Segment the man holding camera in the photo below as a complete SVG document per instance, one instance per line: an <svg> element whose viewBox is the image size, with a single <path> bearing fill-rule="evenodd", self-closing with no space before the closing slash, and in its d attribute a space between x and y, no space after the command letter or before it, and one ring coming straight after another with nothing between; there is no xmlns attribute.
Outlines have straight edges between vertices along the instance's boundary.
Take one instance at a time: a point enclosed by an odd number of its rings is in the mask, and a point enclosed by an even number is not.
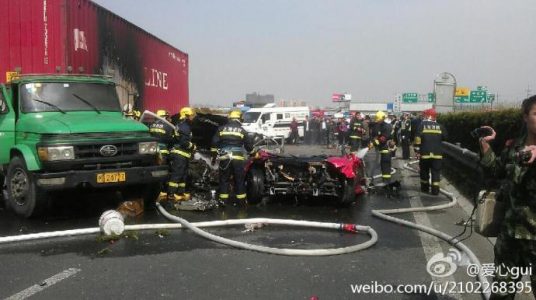
<svg viewBox="0 0 536 300"><path fill-rule="evenodd" d="M495 272L494 282L498 282L498 286L513 286L521 280L520 276L516 276L515 271L522 267L534 268L536 264L536 170L534 162L536 158L536 95L524 100L522 105L524 128L521 135L516 140L508 140L500 156L496 156L489 143L494 140L496 136L494 129L488 126L482 126L479 132L482 157L481 164L485 172L491 176L503 180L496 197L498 202L503 202L505 207L504 219L501 226L494 249L496 267L501 266L501 272ZM513 299L516 293L502 293L493 293L491 299ZM530 275L533 295L536 291L536 272L532 269Z"/></svg>
<svg viewBox="0 0 536 300"><path fill-rule="evenodd" d="M420 124L416 132L414 149L418 159L419 159L421 186L421 192L429 193L430 185L429 181L431 172L432 182L431 195L438 195L439 193L440 174L443 150L442 149L442 142L446 137L446 131L441 125L436 122L436 111L433 109L428 109L423 112L423 120Z"/></svg>

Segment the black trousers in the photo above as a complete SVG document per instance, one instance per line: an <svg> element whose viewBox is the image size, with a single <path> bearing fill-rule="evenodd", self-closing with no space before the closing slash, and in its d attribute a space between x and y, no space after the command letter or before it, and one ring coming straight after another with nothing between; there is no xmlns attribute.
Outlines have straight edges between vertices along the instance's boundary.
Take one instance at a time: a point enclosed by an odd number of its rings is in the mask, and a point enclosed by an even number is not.
<svg viewBox="0 0 536 300"><path fill-rule="evenodd" d="M319 135L319 131L317 130L311 130L310 133L310 144L315 145L319 143L318 139Z"/></svg>
<svg viewBox="0 0 536 300"><path fill-rule="evenodd" d="M419 162L420 170L421 187L427 189L429 186L430 172L432 179L432 191L436 190L438 193L439 189L440 175L442 160L440 159L435 159L431 158L427 159L423 159L421 158Z"/></svg>
<svg viewBox="0 0 536 300"><path fill-rule="evenodd" d="M170 167L170 178L168 184L168 194L170 195L175 194L180 195L186 193L186 181L190 158L184 156L176 153L169 153Z"/></svg>
<svg viewBox="0 0 536 300"><path fill-rule="evenodd" d="M311 144L311 131L305 131L304 129L304 144L308 144L307 145Z"/></svg>
<svg viewBox="0 0 536 300"><path fill-rule="evenodd" d="M346 132L338 132L338 136L337 136L339 144L340 145L344 145L346 142Z"/></svg>
<svg viewBox="0 0 536 300"><path fill-rule="evenodd" d="M289 138L290 143L293 144L297 144L299 139L299 135L297 131L291 131Z"/></svg>
<svg viewBox="0 0 536 300"><path fill-rule="evenodd" d="M380 150L380 165L383 182L388 183L390 182L391 178L391 155L390 150L386 149L384 150Z"/></svg>
<svg viewBox="0 0 536 300"><path fill-rule="evenodd" d="M246 200L245 175L245 168L246 160L240 160L234 159L232 160L224 160L220 161L220 175L219 196L220 200L225 200L229 198L229 186L231 183L231 176L233 177L234 185L234 192L238 200Z"/></svg>
<svg viewBox="0 0 536 300"><path fill-rule="evenodd" d="M407 138L402 138L401 144L402 148L402 158L406 160L410 158L410 141L409 137L405 137Z"/></svg>

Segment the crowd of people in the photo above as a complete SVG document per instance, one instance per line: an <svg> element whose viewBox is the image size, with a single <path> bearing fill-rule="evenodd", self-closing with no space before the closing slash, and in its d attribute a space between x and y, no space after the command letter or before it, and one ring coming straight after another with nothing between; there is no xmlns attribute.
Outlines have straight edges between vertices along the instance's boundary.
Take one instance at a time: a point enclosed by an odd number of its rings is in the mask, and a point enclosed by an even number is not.
<svg viewBox="0 0 536 300"><path fill-rule="evenodd" d="M360 143L365 145L370 138L371 131L376 123L375 116L361 114L360 112L354 112L349 119L343 117L314 115L310 119L307 115L305 120L300 122L295 119L290 123L291 132L289 140L289 144L325 145L329 148L339 145L353 145L354 149L360 139ZM397 145L407 145L406 150L409 149L409 144L414 138L418 126L422 120L422 115L405 113L398 118L395 116L384 116L384 123L391 124L393 141ZM303 126L304 136L300 140L299 130L299 126ZM402 156L406 159L409 159L409 151L405 151Z"/></svg>

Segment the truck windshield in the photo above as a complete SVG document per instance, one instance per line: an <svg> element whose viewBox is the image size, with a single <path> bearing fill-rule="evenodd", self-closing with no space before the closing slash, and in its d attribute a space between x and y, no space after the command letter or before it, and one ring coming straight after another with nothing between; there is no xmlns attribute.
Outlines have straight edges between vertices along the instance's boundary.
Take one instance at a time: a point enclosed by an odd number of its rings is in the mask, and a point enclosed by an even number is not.
<svg viewBox="0 0 536 300"><path fill-rule="evenodd" d="M110 84L88 83L58 83L54 82L38 83L34 83L22 84L20 90L22 109L23 112L41 112L58 111L62 112L77 111L120 111L120 107L119 102L114 85Z"/></svg>
<svg viewBox="0 0 536 300"><path fill-rule="evenodd" d="M252 123L257 122L258 119L260 115L260 112L247 112L244 114L243 121L245 123Z"/></svg>

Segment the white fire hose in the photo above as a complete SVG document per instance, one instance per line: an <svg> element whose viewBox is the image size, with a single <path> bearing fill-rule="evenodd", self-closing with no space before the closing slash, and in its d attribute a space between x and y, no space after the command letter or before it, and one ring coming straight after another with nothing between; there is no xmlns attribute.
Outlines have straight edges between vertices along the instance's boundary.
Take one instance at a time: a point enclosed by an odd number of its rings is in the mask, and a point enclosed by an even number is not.
<svg viewBox="0 0 536 300"><path fill-rule="evenodd" d="M99 227L81 229L47 232L12 236L0 237L0 244L51 238L95 234L101 232L107 235L119 235L126 231L188 228L198 235L213 241L234 247L249 250L281 255L302 256L320 256L335 255L356 252L370 247L377 242L378 235L371 227L353 224L330 223L320 222L262 218L240 219L190 223L184 219L170 214L157 202L157 209L167 218L180 224L153 224L125 225L122 215L116 211L105 211L99 220ZM212 234L200 229L206 227L228 226L242 224L272 224L340 230L347 232L360 232L367 233L370 237L369 241L346 247L326 249L296 249L276 248L250 244L232 240ZM441 189L439 190L453 201L448 203L434 206L411 208L376 210L372 210L372 214L377 217L388 221L400 224L426 232L448 242L466 254L472 263L481 267L479 260L469 248L462 243L448 235L435 229L401 219L389 216L391 214L430 211L449 208L457 204L457 198L451 193ZM478 279L484 286L488 286L487 280L483 274L479 274ZM408 165L419 162L415 161L403 165L407 170L417 171ZM483 296L488 300L490 296L489 291L483 291ZM380 178L381 174L373 177ZM392 174L397 171L393 169Z"/></svg>
<svg viewBox="0 0 536 300"><path fill-rule="evenodd" d="M157 202L157 207L164 216L169 219L180 224L154 224L124 225L123 217L119 212L112 210L104 212L99 220L99 227L60 231L47 232L12 236L0 237L0 244L51 238L95 234L102 232L106 235L120 235L125 231L168 229L176 229L187 228L208 239L234 247L250 250L282 255L319 256L335 255L349 253L359 251L370 247L377 242L377 234L371 227L352 224L333 223L277 219L262 218L238 219L190 223L186 220L170 214ZM327 249L284 249L253 245L228 239L214 235L200 229L206 227L230 226L244 224L272 224L329 229L353 233L366 233L371 237L368 241L347 247Z"/></svg>
<svg viewBox="0 0 536 300"><path fill-rule="evenodd" d="M390 216L392 214L416 212L420 212L440 210L452 207L457 204L457 198L451 193L441 188L440 192L452 200L449 203L432 206L409 208L376 210L372 210L372 214L377 217L387 221L407 226L433 235L447 242L466 254L472 264L477 265L479 270L483 269L479 260L473 252L468 247L458 240L447 234L436 229ZM482 272L479 272L478 279L484 288L485 287L490 286L485 276L483 276ZM412 161L404 165L404 168L417 173L418 171L409 165L418 163L420 161ZM482 290L482 295L485 299L489 299L491 297L489 290Z"/></svg>

